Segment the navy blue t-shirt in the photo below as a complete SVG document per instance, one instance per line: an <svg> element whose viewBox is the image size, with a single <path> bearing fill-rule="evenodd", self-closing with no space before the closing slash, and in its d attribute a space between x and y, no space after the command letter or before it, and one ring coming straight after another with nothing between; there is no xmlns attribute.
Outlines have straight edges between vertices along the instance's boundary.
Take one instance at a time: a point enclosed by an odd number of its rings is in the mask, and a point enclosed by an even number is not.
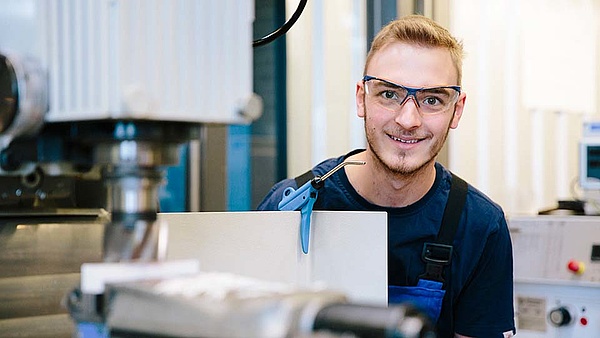
<svg viewBox="0 0 600 338"><path fill-rule="evenodd" d="M481 192L469 185L466 202L454 240L451 264L445 268L444 275L446 292L437 326L439 337L453 337L454 332L471 337L502 338L504 332L515 331L513 305L513 271L512 246L504 214L501 208ZM346 210L385 211L388 215L388 285L415 286L425 270L425 265L421 259L423 244L436 239L451 186L451 173L440 164L436 163L436 179L430 191L416 203L402 208L385 208L370 203L358 194L349 182L344 170L340 170L327 179L314 205L313 210ZM276 210L286 187L297 188L294 179L286 179L276 184L257 208L259 210ZM312 169L313 175L323 175L349 156L363 150L356 150L344 156L323 161Z"/></svg>

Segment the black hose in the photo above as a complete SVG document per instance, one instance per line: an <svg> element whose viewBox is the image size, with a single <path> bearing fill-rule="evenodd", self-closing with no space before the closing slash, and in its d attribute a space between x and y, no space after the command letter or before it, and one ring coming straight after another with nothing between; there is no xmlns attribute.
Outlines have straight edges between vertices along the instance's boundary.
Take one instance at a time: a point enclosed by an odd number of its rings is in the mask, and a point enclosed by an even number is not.
<svg viewBox="0 0 600 338"><path fill-rule="evenodd" d="M268 44L287 32L293 26L300 16L306 5L307 0L300 0L300 1L296 10L291 17L286 23L276 30L269 34L257 40L253 41L253 47L256 47Z"/></svg>

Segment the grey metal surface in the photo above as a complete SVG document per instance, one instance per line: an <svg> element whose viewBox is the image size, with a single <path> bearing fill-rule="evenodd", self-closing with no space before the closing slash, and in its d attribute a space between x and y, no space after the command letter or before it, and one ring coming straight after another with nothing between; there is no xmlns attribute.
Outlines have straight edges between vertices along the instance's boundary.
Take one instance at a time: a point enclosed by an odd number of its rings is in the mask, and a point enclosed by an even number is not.
<svg viewBox="0 0 600 338"><path fill-rule="evenodd" d="M0 320L0 337L7 338L71 338L75 329L74 325L71 320L68 314L60 314L56 315L20 318L4 320Z"/></svg>
<svg viewBox="0 0 600 338"><path fill-rule="evenodd" d="M62 302L65 295L78 285L81 264L85 262L98 262L102 260L102 241L104 230L105 214L97 211L59 210L27 215L12 213L0 213L0 337L71 337L74 331L74 326Z"/></svg>
<svg viewBox="0 0 600 338"><path fill-rule="evenodd" d="M61 304L64 297L67 291L75 287L79 282L79 273L72 273L70 274L57 274L37 276L13 277L0 279L0 318L3 319L47 315L61 313L65 313L65 309Z"/></svg>
<svg viewBox="0 0 600 338"><path fill-rule="evenodd" d="M97 218L88 216L55 215L50 216L23 218L11 218L0 219L0 278L42 275L64 273L78 273L82 262L95 262L101 260L102 240L104 226Z"/></svg>

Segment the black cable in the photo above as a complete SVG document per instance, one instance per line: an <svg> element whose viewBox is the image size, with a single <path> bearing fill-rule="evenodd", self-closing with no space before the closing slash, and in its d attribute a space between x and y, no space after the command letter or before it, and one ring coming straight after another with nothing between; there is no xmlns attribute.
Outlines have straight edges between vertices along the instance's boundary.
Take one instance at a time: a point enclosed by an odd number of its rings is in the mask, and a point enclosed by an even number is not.
<svg viewBox="0 0 600 338"><path fill-rule="evenodd" d="M261 46L269 43L286 33L293 26L300 16L305 7L308 0L300 0L300 1L296 10L291 17L286 23L276 30L269 34L257 40L253 41L253 47Z"/></svg>

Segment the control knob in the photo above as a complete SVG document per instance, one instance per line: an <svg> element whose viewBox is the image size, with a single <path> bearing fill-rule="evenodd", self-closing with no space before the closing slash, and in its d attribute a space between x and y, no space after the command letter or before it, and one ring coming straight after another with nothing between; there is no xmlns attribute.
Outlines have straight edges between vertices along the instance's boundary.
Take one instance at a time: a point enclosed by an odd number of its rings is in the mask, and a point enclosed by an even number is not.
<svg viewBox="0 0 600 338"><path fill-rule="evenodd" d="M570 324L573 320L573 317L570 312L566 307L562 306L561 306L550 311L549 315L548 316L549 320L554 326L559 327L566 326Z"/></svg>

